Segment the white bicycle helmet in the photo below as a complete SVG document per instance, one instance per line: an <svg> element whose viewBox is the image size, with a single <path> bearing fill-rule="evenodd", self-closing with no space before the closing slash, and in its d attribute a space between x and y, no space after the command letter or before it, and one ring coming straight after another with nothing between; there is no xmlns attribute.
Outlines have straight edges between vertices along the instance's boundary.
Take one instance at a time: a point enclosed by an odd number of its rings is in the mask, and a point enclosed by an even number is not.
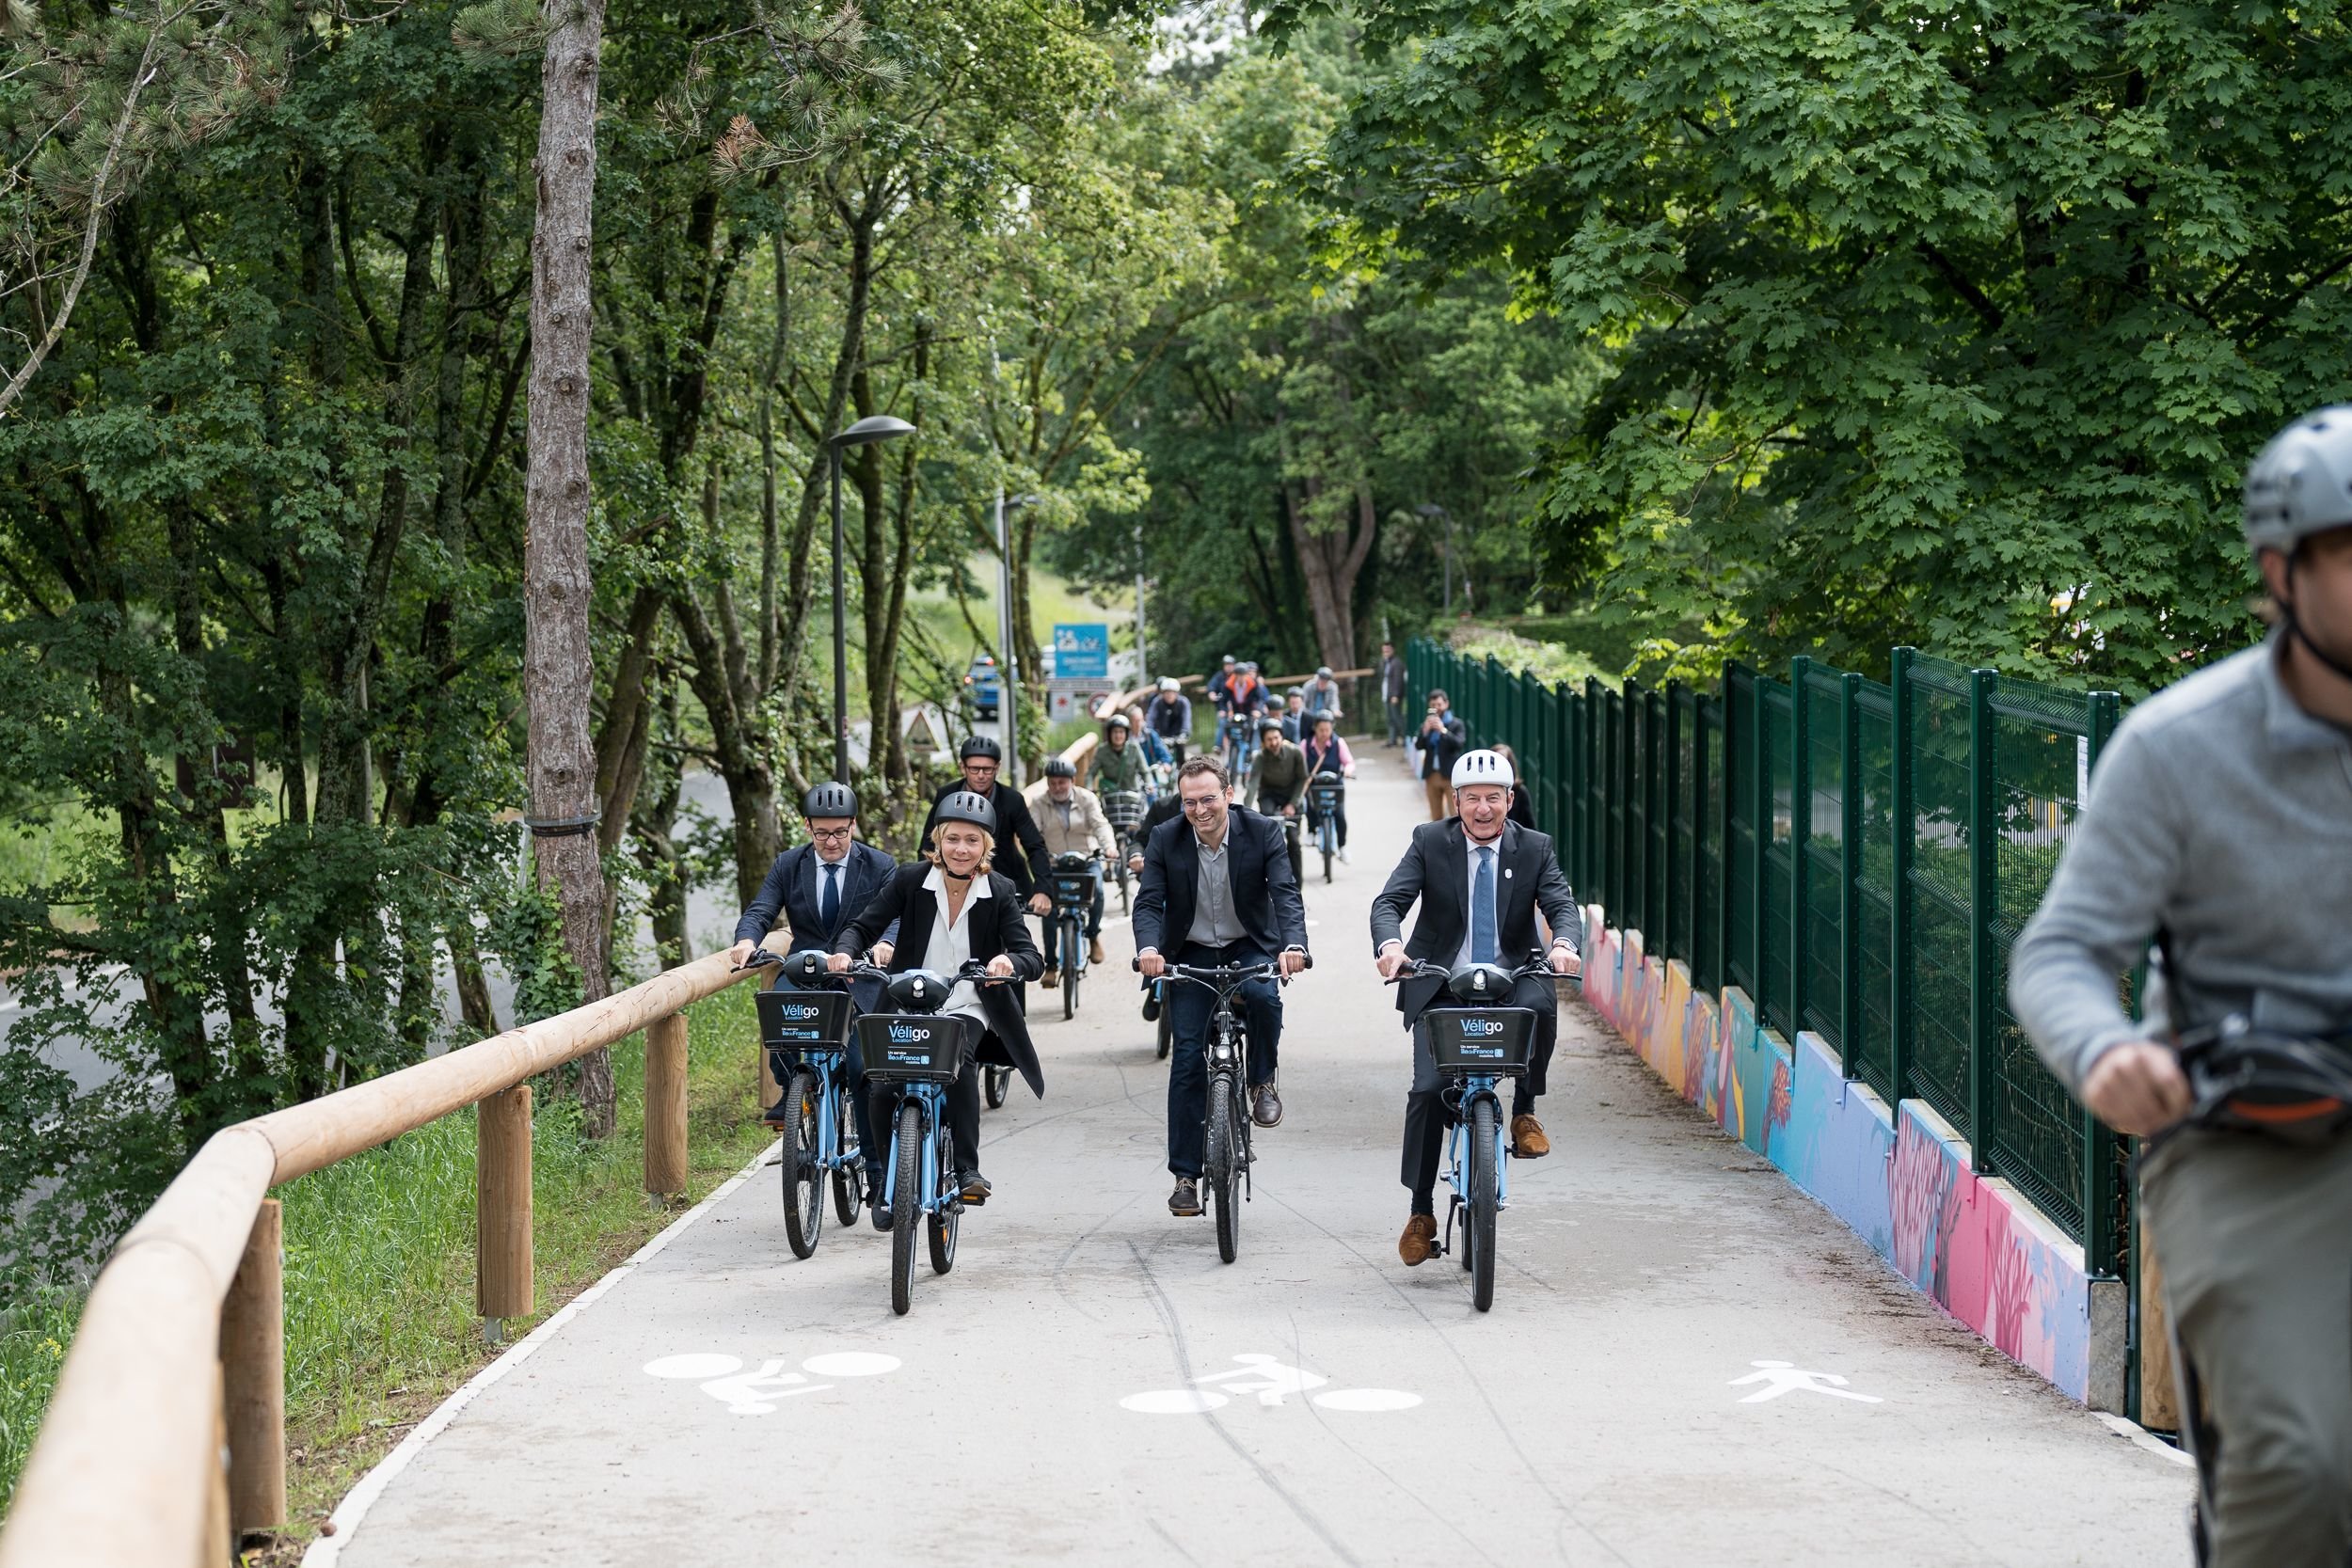
<svg viewBox="0 0 2352 1568"><path fill-rule="evenodd" d="M1470 784L1497 785L1508 789L1514 785L1515 780L1511 764L1493 750L1480 749L1464 752L1454 763L1451 774L1451 784L1456 791Z"/></svg>
<svg viewBox="0 0 2352 1568"><path fill-rule="evenodd" d="M2250 466L2244 486L2244 531L2249 549L2257 555L2268 548L2291 554L2309 536L2352 524L2352 406L2335 405L2319 409L2299 419L2267 444Z"/></svg>

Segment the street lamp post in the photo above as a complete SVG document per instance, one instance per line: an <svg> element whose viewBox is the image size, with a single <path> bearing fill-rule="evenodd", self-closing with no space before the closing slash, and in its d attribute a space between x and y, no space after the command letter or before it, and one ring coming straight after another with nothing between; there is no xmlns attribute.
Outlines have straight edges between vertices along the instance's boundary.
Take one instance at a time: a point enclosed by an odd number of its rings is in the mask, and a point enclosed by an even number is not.
<svg viewBox="0 0 2352 1568"><path fill-rule="evenodd" d="M994 519L999 556L1000 722L1002 727L1003 772L1016 789L1022 783L1017 738L1017 714L1019 670L1017 645L1013 640L1013 618L1008 515L1013 510L1037 503L1039 496L1025 493L1008 497L1000 484L996 493Z"/></svg>
<svg viewBox="0 0 2352 1568"><path fill-rule="evenodd" d="M828 443L831 488L834 764L834 779L846 784L850 778L847 712L846 635L844 575L844 538L841 488L844 447L866 445L915 434L915 426L891 416L880 415L862 419L837 434Z"/></svg>

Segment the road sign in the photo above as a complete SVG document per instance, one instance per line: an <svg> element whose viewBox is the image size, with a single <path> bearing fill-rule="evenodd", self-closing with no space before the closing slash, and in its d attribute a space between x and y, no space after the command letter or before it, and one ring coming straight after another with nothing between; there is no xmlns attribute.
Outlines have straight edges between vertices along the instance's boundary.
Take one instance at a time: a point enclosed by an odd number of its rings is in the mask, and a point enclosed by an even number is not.
<svg viewBox="0 0 2352 1568"><path fill-rule="evenodd" d="M1109 637L1106 624L1056 623L1054 629L1052 674L1057 679L1108 679L1109 671Z"/></svg>
<svg viewBox="0 0 2352 1568"><path fill-rule="evenodd" d="M907 752L923 757L938 751L938 744L925 710L917 706L906 730L904 739Z"/></svg>

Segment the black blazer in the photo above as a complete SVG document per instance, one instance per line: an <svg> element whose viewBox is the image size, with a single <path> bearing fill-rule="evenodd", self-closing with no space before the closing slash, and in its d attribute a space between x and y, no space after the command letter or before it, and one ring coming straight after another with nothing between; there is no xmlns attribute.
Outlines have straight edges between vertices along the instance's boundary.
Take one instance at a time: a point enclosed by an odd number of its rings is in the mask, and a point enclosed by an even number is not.
<svg viewBox="0 0 2352 1568"><path fill-rule="evenodd" d="M780 911L791 929L789 951L815 950L830 952L837 932L890 878L898 864L890 854L873 846L853 841L843 874L840 909L834 927L825 928L819 917L820 880L809 868L816 858L813 845L803 844L788 848L776 857L755 898L739 919L734 938L757 942L772 929Z"/></svg>
<svg viewBox="0 0 2352 1568"><path fill-rule="evenodd" d="M990 897L970 913L972 958L984 961L1000 955L1010 957L1015 978L1003 984L979 986L980 1001L993 1033L980 1046L979 1059L1016 1068L1036 1097L1042 1098L1043 1076L1017 999L1020 987L1042 974L1043 959L1029 933L1012 882L1003 873L990 873ZM853 920L845 925L833 944L834 952L856 956L871 946L893 925L900 931L888 969L894 974L928 967L925 955L940 910L937 896L923 884L933 868L924 862L902 864Z"/></svg>
<svg viewBox="0 0 2352 1568"><path fill-rule="evenodd" d="M1307 948L1303 906L1279 821L1241 807L1232 807L1229 818L1227 862L1234 909L1249 940L1270 957L1288 947ZM1133 930L1137 950L1156 949L1169 958L1187 942L1194 918L1199 861L1196 837L1189 822L1179 819L1154 830L1147 840L1144 868L1133 910Z"/></svg>
<svg viewBox="0 0 2352 1568"><path fill-rule="evenodd" d="M1011 788L1000 778L992 787L991 802L998 824L992 860L999 875L1009 876L1022 900L1031 896L1051 863L1043 836L1020 792ZM936 790L932 808L926 820L919 847L924 854L932 850L938 805L946 796L967 787L960 777Z"/></svg>
<svg viewBox="0 0 2352 1568"><path fill-rule="evenodd" d="M1459 816L1415 827L1406 852L1372 905L1370 921L1375 955L1391 940L1404 940L1407 957L1451 965L1468 933L1469 842ZM1562 871L1549 836L1506 821L1500 843L1498 958L1516 965L1532 950L1548 944L1540 940L1535 916L1539 910L1556 940L1580 947L1579 918L1573 892ZM1410 1025L1439 993L1443 982L1436 976L1416 976L1399 984L1397 1007ZM1420 911L1409 938L1403 937L1402 923L1418 899Z"/></svg>

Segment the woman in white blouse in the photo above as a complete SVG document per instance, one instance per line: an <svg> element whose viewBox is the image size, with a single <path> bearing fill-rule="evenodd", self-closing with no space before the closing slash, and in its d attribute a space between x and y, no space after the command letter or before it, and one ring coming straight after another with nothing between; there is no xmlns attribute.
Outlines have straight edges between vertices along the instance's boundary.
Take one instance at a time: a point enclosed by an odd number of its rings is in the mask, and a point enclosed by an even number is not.
<svg viewBox="0 0 2352 1568"><path fill-rule="evenodd" d="M846 972L852 955L870 948L875 961L894 974L920 968L951 976L967 960L980 960L996 980L1024 984L1041 975L1044 963L1023 917L1020 897L1010 879L993 870L995 816L988 799L960 790L940 802L933 820L933 848L918 863L901 866L837 935L831 968ZM983 1032L947 1093L947 1116L963 1198L968 1204L985 1202L992 1186L977 1166L979 1096L976 1061L1013 1067L1040 1099L1044 1082L1012 984L977 985L967 979L955 985L942 1012L972 1018ZM873 1198L876 1228L887 1228L888 1215L878 1188ZM877 939L896 920L901 938L895 949ZM877 1101L873 1126L891 1126L887 1106Z"/></svg>

